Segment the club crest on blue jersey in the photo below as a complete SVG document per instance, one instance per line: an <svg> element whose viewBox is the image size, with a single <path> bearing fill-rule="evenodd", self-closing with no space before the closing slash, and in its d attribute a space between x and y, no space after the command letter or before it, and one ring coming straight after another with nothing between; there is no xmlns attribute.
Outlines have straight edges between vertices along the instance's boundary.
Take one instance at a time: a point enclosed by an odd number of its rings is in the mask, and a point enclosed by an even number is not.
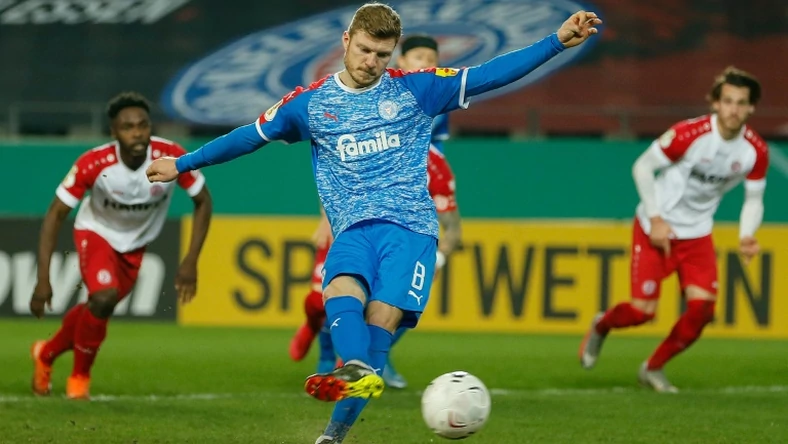
<svg viewBox="0 0 788 444"><path fill-rule="evenodd" d="M390 121L396 118L399 112L399 105L393 101L389 100L384 100L379 103L378 109L380 117L386 120Z"/></svg>
<svg viewBox="0 0 788 444"><path fill-rule="evenodd" d="M273 28L258 31L231 43L186 67L170 81L160 100L168 115L196 123L239 126L254 120L262 111L298 86L303 86L343 69L343 50L339 37L346 29L357 5L337 9ZM554 32L575 11L592 7L572 0L462 0L407 0L387 2L399 12L408 33L425 33L434 36L441 46L441 65L457 67L474 66L503 53L518 49ZM476 97L476 101L505 93L537 81L575 60L592 46L593 42L589 41L581 47L563 52L526 77L512 84ZM444 68L435 75L452 76L457 74L456 70ZM327 41L337 41L336 45L326 45Z"/></svg>

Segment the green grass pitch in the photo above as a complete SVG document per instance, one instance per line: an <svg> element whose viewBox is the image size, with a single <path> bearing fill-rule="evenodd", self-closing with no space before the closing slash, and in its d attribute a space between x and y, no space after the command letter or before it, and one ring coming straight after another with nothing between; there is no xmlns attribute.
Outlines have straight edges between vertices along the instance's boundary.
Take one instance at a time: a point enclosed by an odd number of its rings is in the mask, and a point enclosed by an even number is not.
<svg viewBox="0 0 788 444"><path fill-rule="evenodd" d="M445 442L427 430L420 415L420 391L433 378L447 371L466 370L480 377L493 392L492 416L483 430L464 442L481 444L566 443L788 443L788 341L762 341L703 339L665 368L668 376L683 392L677 395L659 395L637 387L636 368L660 341L656 338L610 337L596 370L581 370L576 355L579 337L430 333L412 332L407 334L394 350L395 361L411 385L406 391L387 390L380 400L371 402L345 442L349 444L400 444ZM29 392L31 369L29 346L34 339L46 337L58 327L57 321L1 321L0 326L0 443L303 443L312 444L327 421L332 406L307 397L302 391L303 379L314 370L316 349L301 363L290 362L287 352L291 331L217 328L188 328L162 324L113 322L93 373L92 403L63 400L65 380L70 370L71 354L66 354L55 366L52 398L36 399Z"/></svg>

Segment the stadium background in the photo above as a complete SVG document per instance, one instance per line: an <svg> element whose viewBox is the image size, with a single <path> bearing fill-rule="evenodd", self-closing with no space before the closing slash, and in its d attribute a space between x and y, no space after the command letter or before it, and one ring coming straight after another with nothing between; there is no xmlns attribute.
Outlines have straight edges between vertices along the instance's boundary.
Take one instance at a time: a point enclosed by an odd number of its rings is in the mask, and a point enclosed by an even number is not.
<svg viewBox="0 0 788 444"><path fill-rule="evenodd" d="M721 302L716 323L709 333L788 337L788 301L776 296L788 290L777 272L786 255L788 211L783 203L788 184L788 162L782 142L788 134L788 95L769 54L788 47L783 3L776 1L756 0L757 7L743 7L737 2L661 2L660 8L605 0L594 3L610 24L592 48L533 84L505 95L476 103L466 112L452 114L453 139L445 147L458 179L458 197L465 223L464 247L441 278L423 328L579 333L596 311L627 295L627 265L631 217L637 201L630 175L631 164L639 153L672 122L705 112L704 97L713 74L732 63L761 77L765 95L751 124L771 142L773 162L769 173L762 257L750 267L743 267L736 253L736 223L742 195L741 188L731 192L719 210L717 235L721 276ZM3 165L27 165L35 158L33 179L29 170L15 167L0 177L4 192L0 240L0 315L24 316L32 282L37 230L55 188L79 153L107 139L104 103L119 90L139 90L158 104L154 113L157 134L174 139L191 150L235 125L197 124L173 111L165 114L161 104L173 101L166 91L177 74L218 49L249 34L309 17L309 12L330 17L334 9L351 2L304 1L270 7L246 0L226 5L196 1L136 1L92 10L73 1L0 3L0 58L14 62L0 71L0 84L9 85L0 96L0 153ZM120 309L129 316L158 317L186 324L297 326L311 266L309 238L318 213L307 144L270 147L244 161L206 170L217 213L201 264L200 298L190 307L177 307L171 287L179 237L188 236L190 203L183 195L176 198L167 230L151 248L149 265L132 300L149 309ZM56 289L57 313L80 298L74 256L55 269L65 283ZM451 20L476 20L482 4L489 10L501 2L431 2L431 14L455 7ZM642 333L664 332L680 309L678 297L665 297L658 321ZM448 31L441 35L451 59L462 59L461 49L474 47ZM290 89L310 73L281 77ZM71 249L69 230L63 230L61 252ZM676 296L676 286L668 283L662 293ZM269 103L253 103L252 107L263 111ZM545 2L530 2L531 12ZM23 183L25 192L10 192ZM322 50L331 58L334 47Z"/></svg>
<svg viewBox="0 0 788 444"><path fill-rule="evenodd" d="M751 123L770 143L772 161L768 174L765 222L758 235L763 253L746 267L737 255L738 218L743 192L739 187L723 200L715 230L720 270L720 300L707 336L788 340L788 206L788 93L784 78L788 40L788 10L783 0L663 0L646 4L635 0L588 0L581 4L600 13L607 22L600 38L583 53L523 88L473 104L469 110L452 114L452 138L444 149L457 177L458 200L463 218L463 246L440 276L420 330L444 332L482 332L579 335L597 311L627 297L629 248L632 216L637 199L630 173L632 162L670 123L708 111L704 99L714 74L732 64L756 74L762 82L765 95ZM156 134L172 139L192 150L237 124L195 121L173 109L172 82L207 56L248 35L359 3L346 0L303 0L286 2L183 0L81 1L0 0L0 164L5 167L0 179L0 318L29 319L27 304L35 282L35 255L39 225L57 186L81 152L109 139L103 105L117 92L137 89L153 101ZM115 314L128 322L152 320L184 326L239 326L294 331L302 320L301 302L308 289L313 248L309 240L317 221L317 201L307 145L272 145L244 160L204 170L214 201L215 217L201 258L198 297L189 307L176 304L171 282L190 229L190 202L183 192L175 198L165 230L148 251L137 288ZM54 317L84 297L68 226L63 228L53 266ZM675 278L663 286L663 300L655 323L622 335L664 336L682 309ZM434 0L421 3L455 8L451 20L460 25L484 8L507 2ZM306 76L300 72L279 78L290 89ZM525 0L518 4L536 7L566 3ZM447 32L442 36L462 49L462 38ZM263 112L271 102L243 104ZM261 78L252 85L269 88ZM327 45L323 57L337 48Z"/></svg>

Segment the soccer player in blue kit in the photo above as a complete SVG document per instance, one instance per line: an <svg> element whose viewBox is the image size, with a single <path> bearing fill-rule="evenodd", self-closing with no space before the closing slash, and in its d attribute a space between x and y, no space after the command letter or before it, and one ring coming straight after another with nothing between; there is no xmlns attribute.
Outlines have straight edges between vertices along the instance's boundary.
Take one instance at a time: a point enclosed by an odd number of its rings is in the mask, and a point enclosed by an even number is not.
<svg viewBox="0 0 788 444"><path fill-rule="evenodd" d="M556 32L525 48L504 54L480 65L464 69L436 68L409 73L387 68L402 32L399 15L390 7L376 2L360 6L342 37L345 69L304 88L296 88L252 123L244 125L179 158L159 158L146 171L151 182L164 182L176 179L179 174L228 161L253 152L276 139L288 143L310 140L313 169L320 199L336 237L326 260L323 296L333 344L345 365L331 372L307 377L305 391L319 400L338 401L328 426L315 444L340 444L370 397L380 397L385 384L379 374L385 363L394 332L400 325L414 328L427 303L434 272L438 234L436 207L428 193L426 168L434 116L469 106L468 98L503 86L520 79L567 48L581 44L596 32L601 20L592 12L579 11L568 18Z"/></svg>
<svg viewBox="0 0 788 444"><path fill-rule="evenodd" d="M444 113L434 118L432 126L432 134L428 160L428 190L435 203L439 224L442 230L442 235L439 241L435 267L436 271L442 268L449 256L460 246L461 224L459 211L454 192L454 176L446 158L442 154L442 143L449 138L448 115ZM320 346L320 355L317 368L317 373L331 371L335 366L336 358L327 323L321 330L315 327L325 322L326 318L322 298L322 287L323 277L320 273L333 237L329 223L321 207L321 220L313 237L318 248L315 257L315 271L313 275L313 288L304 300L306 320L296 333L290 345L290 354L293 360L299 361L306 355L314 338L318 335ZM396 61L397 68L407 72L439 66L439 46L436 39L426 34L414 34L401 39L400 53ZM396 388L406 388L407 382L391 363L391 350L381 375L387 387ZM399 327L393 335L391 346L392 350L409 327Z"/></svg>

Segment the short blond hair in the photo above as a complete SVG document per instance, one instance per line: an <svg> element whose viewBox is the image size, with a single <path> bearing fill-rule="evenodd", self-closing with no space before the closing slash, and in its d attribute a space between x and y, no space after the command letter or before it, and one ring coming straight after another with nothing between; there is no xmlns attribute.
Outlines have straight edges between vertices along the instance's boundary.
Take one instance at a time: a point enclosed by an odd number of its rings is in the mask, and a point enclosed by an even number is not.
<svg viewBox="0 0 788 444"><path fill-rule="evenodd" d="M402 34L402 28L400 16L394 9L387 5L376 2L371 2L360 7L355 13L348 29L348 32L351 37L358 31L364 31L372 37L378 39L388 39L393 38L398 41Z"/></svg>

